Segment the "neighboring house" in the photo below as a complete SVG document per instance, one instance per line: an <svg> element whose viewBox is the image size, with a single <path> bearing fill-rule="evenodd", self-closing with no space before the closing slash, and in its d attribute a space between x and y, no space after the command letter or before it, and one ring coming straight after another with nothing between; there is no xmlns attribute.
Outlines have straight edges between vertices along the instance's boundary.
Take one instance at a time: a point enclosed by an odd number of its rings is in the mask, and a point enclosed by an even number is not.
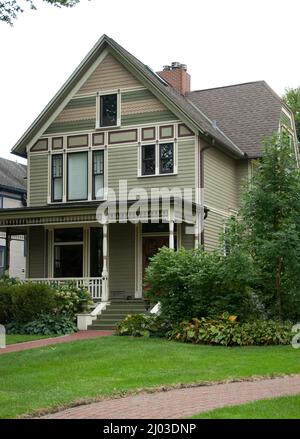
<svg viewBox="0 0 300 439"><path fill-rule="evenodd" d="M114 297L141 298L143 274L149 259L161 246L194 248L202 244L207 251L219 246L219 234L227 218L235 214L238 208L241 184L251 171L251 162L261 155L261 139L284 128L289 134L294 146L295 126L291 111L264 81L198 91L190 91L190 77L184 65L175 63L156 74L109 37L103 36L14 147L12 153L28 159L28 206L1 211L0 226L11 234L26 234L28 242L26 278L42 281L73 279L88 286L94 299L107 301ZM106 202L105 186L118 191L119 180L126 180L129 190L138 187L149 188L194 188L191 204L194 213L181 224L176 224L175 197L168 209L157 207L157 223L123 223L124 207L132 206L136 199L132 194L126 203L117 205L117 222L102 225L97 222L96 209L99 204ZM204 188L204 194L194 194L197 187ZM205 214L198 210L199 205L206 205ZM146 206L140 218L149 210ZM298 161L298 152L295 145L295 153Z"/></svg>
<svg viewBox="0 0 300 439"><path fill-rule="evenodd" d="M17 208L24 207L26 204L26 166L0 157L0 209ZM25 276L25 256L24 235L20 234L14 236L7 245L7 240L6 233L2 230L0 233L0 277L4 274L7 266L9 266L9 275L12 277L17 277L23 279ZM7 246L10 250L7 253Z"/></svg>

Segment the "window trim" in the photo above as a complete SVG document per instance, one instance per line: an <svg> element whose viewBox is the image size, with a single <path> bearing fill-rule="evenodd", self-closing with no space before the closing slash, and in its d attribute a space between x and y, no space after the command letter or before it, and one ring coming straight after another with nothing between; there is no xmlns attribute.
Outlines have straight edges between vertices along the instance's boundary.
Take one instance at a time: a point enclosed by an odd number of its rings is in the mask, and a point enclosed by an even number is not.
<svg viewBox="0 0 300 439"><path fill-rule="evenodd" d="M63 195L64 177L64 171L63 158L63 154L61 153L51 154L51 202L56 203L62 202L63 200ZM61 161L61 165L62 173L61 177L54 177L53 174L53 166L54 158L57 158L55 157L60 157ZM55 179L60 179L62 183L62 197L59 199L55 199L54 196L54 183Z"/></svg>
<svg viewBox="0 0 300 439"><path fill-rule="evenodd" d="M66 183L66 199L68 202L87 201L88 201L89 185L88 185L89 165L88 155L88 151L75 151L77 152L68 153L66 158L67 160L67 164ZM87 194L85 198L73 199L69 199L69 158L71 155L75 155L76 154L85 154L87 158L86 164L87 170Z"/></svg>
<svg viewBox="0 0 300 439"><path fill-rule="evenodd" d="M121 126L121 91L119 90L108 90L104 92L101 92L103 91L97 93L96 104L96 124L95 128L97 129L106 130L117 128ZM101 125L101 97L107 95L113 95L113 94L117 95L117 123L116 125L104 126Z"/></svg>
<svg viewBox="0 0 300 439"><path fill-rule="evenodd" d="M95 176L102 175L103 175L103 193L104 195L105 181L105 150L103 149L99 149L97 150L93 150L92 153L92 199L95 200L101 200L105 197L100 198L96 198L95 189ZM94 158L95 154L99 153L102 152L103 158L103 172L102 174L100 173L95 174L94 171Z"/></svg>
<svg viewBox="0 0 300 439"><path fill-rule="evenodd" d="M178 151L178 146L176 140L166 141L162 141L156 142L144 142L139 144L138 153L138 171L137 175L139 178L156 177L172 176L177 175L178 171L177 167L178 157L177 159ZM173 173L161 173L160 158L160 146L166 144L173 144ZM143 147L148 145L155 145L155 174L149 174L145 175L142 173L143 169Z"/></svg>

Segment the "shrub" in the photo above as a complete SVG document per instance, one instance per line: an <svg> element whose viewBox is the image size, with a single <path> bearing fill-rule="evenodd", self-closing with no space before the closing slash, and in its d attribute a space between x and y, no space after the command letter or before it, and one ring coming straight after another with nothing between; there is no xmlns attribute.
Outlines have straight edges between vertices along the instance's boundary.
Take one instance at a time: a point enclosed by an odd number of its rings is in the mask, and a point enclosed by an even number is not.
<svg viewBox="0 0 300 439"><path fill-rule="evenodd" d="M36 319L41 314L49 314L53 312L56 304L53 291L51 287L45 284L30 283L17 284L10 287L12 299L12 310L13 320L17 322L24 323L30 322Z"/></svg>
<svg viewBox="0 0 300 439"><path fill-rule="evenodd" d="M258 315L258 311L255 306L249 282L251 267L247 258L242 254L235 253L226 257L216 252L205 252L201 249L193 250L180 249L176 252L163 247L151 260L147 270L145 281L151 286L146 294L150 299L161 302L161 314L175 322L179 322L183 320L189 320L195 316L217 316L224 311L238 315L240 319L243 319Z"/></svg>
<svg viewBox="0 0 300 439"><path fill-rule="evenodd" d="M290 344L292 335L292 327L291 323L283 323L275 321L264 321L260 320L251 322L240 323L236 320L236 316L231 316L225 314L218 319L204 318L199 319L194 318L189 322L183 322L176 328L168 332L168 338L179 341L200 344L207 344L231 346L268 345Z"/></svg>
<svg viewBox="0 0 300 439"><path fill-rule="evenodd" d="M55 315L44 314L39 316L36 320L23 324L16 322L9 323L6 327L7 333L20 334L33 334L46 335L57 334L61 335L78 331L73 321L73 319L65 315Z"/></svg>
<svg viewBox="0 0 300 439"><path fill-rule="evenodd" d="M9 288L4 284L0 283L0 324L5 324L9 322L12 318L12 299Z"/></svg>
<svg viewBox="0 0 300 439"><path fill-rule="evenodd" d="M55 290L56 312L59 314L63 314L75 317L76 314L83 312L87 310L89 306L93 304L89 293L87 289L83 287L77 287L71 282L67 282L69 283L53 286Z"/></svg>
<svg viewBox="0 0 300 439"><path fill-rule="evenodd" d="M116 330L117 335L123 335L139 337L140 336L144 336L148 337L150 336L163 337L170 330L171 326L169 322L160 316L156 315L151 315L137 314L135 315L129 315L122 321L118 323Z"/></svg>

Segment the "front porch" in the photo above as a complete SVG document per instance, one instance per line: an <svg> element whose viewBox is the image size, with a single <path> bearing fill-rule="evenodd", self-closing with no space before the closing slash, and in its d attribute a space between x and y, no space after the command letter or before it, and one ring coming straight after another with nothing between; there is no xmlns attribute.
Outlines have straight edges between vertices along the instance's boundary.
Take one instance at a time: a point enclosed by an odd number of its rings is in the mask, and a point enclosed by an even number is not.
<svg viewBox="0 0 300 439"><path fill-rule="evenodd" d="M192 248L196 245L196 236L193 232L195 225L185 223L179 224L167 211L164 216L160 215L157 222L153 223L141 220L136 222L115 221L109 224L99 224L96 219L95 207L90 206L87 212L77 206L76 212L68 206L63 209L43 209L41 213L29 208L15 210L8 214L7 219L0 217L0 226L10 236L21 233L25 235L27 246L26 276L24 281L52 284L60 284L73 281L76 286L83 286L87 288L94 302L107 302L113 299L126 300L131 299L141 299L143 295L143 276L150 257L162 246L168 246L173 249L183 246L187 248Z"/></svg>

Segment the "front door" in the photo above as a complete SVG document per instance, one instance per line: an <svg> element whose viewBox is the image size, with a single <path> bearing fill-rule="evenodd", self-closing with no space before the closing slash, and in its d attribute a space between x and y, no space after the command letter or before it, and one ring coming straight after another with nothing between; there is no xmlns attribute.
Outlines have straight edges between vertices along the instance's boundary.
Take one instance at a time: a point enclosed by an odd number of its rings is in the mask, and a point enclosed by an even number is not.
<svg viewBox="0 0 300 439"><path fill-rule="evenodd" d="M143 274L145 274L145 271L148 266L149 262L149 259L156 254L161 247L166 246L168 247L169 243L169 237L167 236L150 236L148 237L143 237Z"/></svg>

